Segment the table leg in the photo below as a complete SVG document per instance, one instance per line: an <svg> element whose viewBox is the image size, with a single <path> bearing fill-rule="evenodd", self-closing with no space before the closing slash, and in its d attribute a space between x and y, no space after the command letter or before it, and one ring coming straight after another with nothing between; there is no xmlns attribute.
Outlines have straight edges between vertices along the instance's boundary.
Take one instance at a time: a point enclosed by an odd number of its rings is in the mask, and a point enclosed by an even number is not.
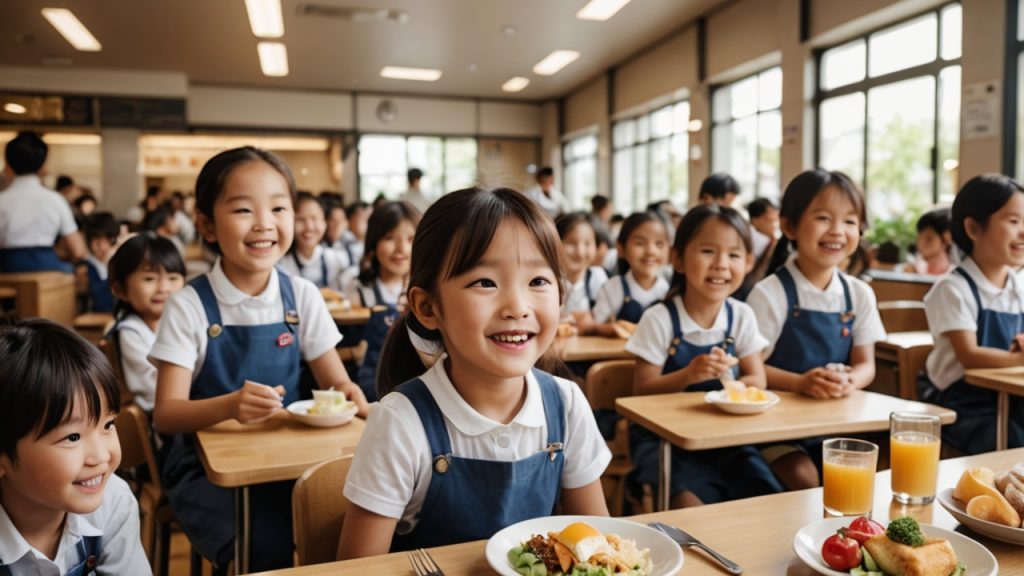
<svg viewBox="0 0 1024 576"><path fill-rule="evenodd" d="M1008 449L1009 413L1009 394L1003 390L998 393L997 405L996 442L996 449L1000 451Z"/></svg>
<svg viewBox="0 0 1024 576"><path fill-rule="evenodd" d="M235 488L235 509L236 513L235 524L236 534L234 546L234 574L239 575L248 573L251 554L250 544L252 523L250 505L250 495L248 486Z"/></svg>
<svg viewBox="0 0 1024 576"><path fill-rule="evenodd" d="M657 498L655 505L656 511L664 511L669 509L669 504L671 480L671 444L664 439L660 439L660 469Z"/></svg>

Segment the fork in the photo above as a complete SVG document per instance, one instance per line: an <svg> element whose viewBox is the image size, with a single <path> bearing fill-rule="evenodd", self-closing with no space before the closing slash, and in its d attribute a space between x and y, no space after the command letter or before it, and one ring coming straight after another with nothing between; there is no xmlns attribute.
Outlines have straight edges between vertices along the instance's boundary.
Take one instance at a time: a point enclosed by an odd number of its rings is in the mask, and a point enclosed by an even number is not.
<svg viewBox="0 0 1024 576"><path fill-rule="evenodd" d="M409 553L408 557L416 576L444 576L443 572L439 566L425 549L420 548Z"/></svg>
<svg viewBox="0 0 1024 576"><path fill-rule="evenodd" d="M692 546L702 549L720 563L732 574L738 575L742 574L743 570L740 566L724 557L686 532L676 527L658 522L652 522L647 525L667 535L678 544L683 547L688 548Z"/></svg>

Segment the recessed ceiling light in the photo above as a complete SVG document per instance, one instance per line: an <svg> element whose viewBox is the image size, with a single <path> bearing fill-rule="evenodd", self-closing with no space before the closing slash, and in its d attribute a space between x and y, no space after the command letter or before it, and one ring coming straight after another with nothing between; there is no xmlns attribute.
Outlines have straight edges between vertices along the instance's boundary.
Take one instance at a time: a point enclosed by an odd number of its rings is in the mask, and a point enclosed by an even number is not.
<svg viewBox="0 0 1024 576"><path fill-rule="evenodd" d="M514 77L506 81L502 86L502 90L506 92L518 92L524 89L530 82L528 78L524 77Z"/></svg>
<svg viewBox="0 0 1024 576"><path fill-rule="evenodd" d="M4 105L3 109L7 112L14 114L24 114L27 112L27 108L19 103L9 102Z"/></svg>
<svg viewBox="0 0 1024 576"><path fill-rule="evenodd" d="M517 31L516 28L510 25L507 25L502 28L502 33L507 36L511 36L516 34Z"/></svg>
<svg viewBox="0 0 1024 576"><path fill-rule="evenodd" d="M286 47L283 43L277 42L259 42L257 46L261 69L263 74L270 77L280 77L287 76L289 72Z"/></svg>
<svg viewBox="0 0 1024 576"><path fill-rule="evenodd" d="M80 51L99 51L103 48L98 41L70 10L62 8L42 8L42 14L73 47Z"/></svg>
<svg viewBox="0 0 1024 576"><path fill-rule="evenodd" d="M414 68L387 66L380 71L380 76L385 78L420 81L435 81L441 78L442 74L441 70L434 69Z"/></svg>
<svg viewBox="0 0 1024 576"><path fill-rule="evenodd" d="M577 19L602 21L607 20L619 11L624 6L631 0L590 0L587 4L580 9L576 14Z"/></svg>
<svg viewBox="0 0 1024 576"><path fill-rule="evenodd" d="M261 38L281 38L284 34L284 30L282 12L280 0L245 0L246 7L251 29L255 36Z"/></svg>
<svg viewBox="0 0 1024 576"><path fill-rule="evenodd" d="M573 50L555 50L541 61L536 64L532 69L534 73L541 75L553 75L572 62L579 58L580 53Z"/></svg>

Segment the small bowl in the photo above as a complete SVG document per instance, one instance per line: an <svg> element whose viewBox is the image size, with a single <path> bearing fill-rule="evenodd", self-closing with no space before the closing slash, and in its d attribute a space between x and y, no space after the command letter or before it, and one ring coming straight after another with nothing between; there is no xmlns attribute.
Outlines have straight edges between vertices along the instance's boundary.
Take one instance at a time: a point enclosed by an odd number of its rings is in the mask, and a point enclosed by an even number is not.
<svg viewBox="0 0 1024 576"><path fill-rule="evenodd" d="M764 394L769 398L765 401L761 402L733 402L728 399L727 391L724 390L708 391L705 396L705 402L713 405L725 412L732 414L747 415L760 413L767 410L780 402L780 397L770 391L765 390Z"/></svg>
<svg viewBox="0 0 1024 576"><path fill-rule="evenodd" d="M309 414L309 409L314 405L314 400L302 400L293 403L287 406L287 411L296 419L305 424L316 427L334 427L346 424L354 418L358 411L358 407L353 403L349 409L343 412L335 414L320 415L316 414Z"/></svg>

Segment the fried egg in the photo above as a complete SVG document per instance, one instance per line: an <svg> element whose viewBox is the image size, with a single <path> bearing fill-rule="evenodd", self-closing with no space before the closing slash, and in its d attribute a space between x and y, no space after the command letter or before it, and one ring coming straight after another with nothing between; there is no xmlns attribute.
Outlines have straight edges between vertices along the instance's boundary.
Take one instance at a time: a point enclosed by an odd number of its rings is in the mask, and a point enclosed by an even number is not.
<svg viewBox="0 0 1024 576"><path fill-rule="evenodd" d="M556 540L568 548L579 561L584 562L588 561L596 554L602 553L610 555L616 554L605 536L595 528L583 522L577 522L570 525L555 535Z"/></svg>

